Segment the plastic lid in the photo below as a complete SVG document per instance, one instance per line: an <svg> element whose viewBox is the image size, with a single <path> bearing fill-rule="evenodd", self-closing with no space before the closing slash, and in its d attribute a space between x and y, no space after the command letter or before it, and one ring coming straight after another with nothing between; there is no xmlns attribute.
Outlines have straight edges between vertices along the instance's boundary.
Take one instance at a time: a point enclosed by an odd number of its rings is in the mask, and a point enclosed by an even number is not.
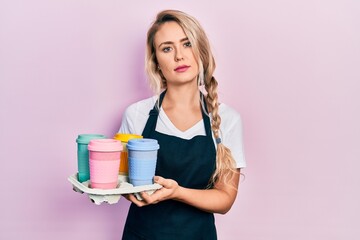
<svg viewBox="0 0 360 240"><path fill-rule="evenodd" d="M87 144L91 141L89 140L96 139L105 139L106 137L105 135L97 134L80 134L76 140L77 143L86 144Z"/></svg>
<svg viewBox="0 0 360 240"><path fill-rule="evenodd" d="M150 139L145 138L141 139L132 139L128 141L127 145L127 149L130 150L138 150L143 151L154 150L158 150L160 147L157 140L153 139Z"/></svg>
<svg viewBox="0 0 360 240"><path fill-rule="evenodd" d="M92 151L111 152L118 151L122 151L123 149L123 147L120 141L112 139L95 139L90 141L88 146L88 150Z"/></svg>
<svg viewBox="0 0 360 240"><path fill-rule="evenodd" d="M143 136L134 134L116 133L118 134L115 134L114 139L118 140L122 142L127 142L131 139L138 139L143 138Z"/></svg>

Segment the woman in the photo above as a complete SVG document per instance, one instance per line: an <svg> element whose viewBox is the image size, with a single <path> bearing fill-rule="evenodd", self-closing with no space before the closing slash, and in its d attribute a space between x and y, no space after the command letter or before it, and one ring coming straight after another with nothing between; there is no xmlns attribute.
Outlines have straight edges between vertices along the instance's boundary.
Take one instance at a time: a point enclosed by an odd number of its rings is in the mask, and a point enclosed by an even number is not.
<svg viewBox="0 0 360 240"><path fill-rule="evenodd" d="M142 201L137 200L134 195L128 195L127 199L132 202L124 229L123 239L217 239L213 213L225 214L230 209L236 198L240 173L240 168L245 167L241 136L242 132L240 116L232 109L224 104L218 104L217 87L218 83L213 76L215 64L206 35L199 23L192 17L182 12L173 10L168 10L158 13L155 21L148 31L147 38L146 69L150 83L157 96L133 104L126 109L119 132L139 134L146 138L158 139L160 147L158 154L155 182L160 184L164 187L151 195L141 192Z"/></svg>

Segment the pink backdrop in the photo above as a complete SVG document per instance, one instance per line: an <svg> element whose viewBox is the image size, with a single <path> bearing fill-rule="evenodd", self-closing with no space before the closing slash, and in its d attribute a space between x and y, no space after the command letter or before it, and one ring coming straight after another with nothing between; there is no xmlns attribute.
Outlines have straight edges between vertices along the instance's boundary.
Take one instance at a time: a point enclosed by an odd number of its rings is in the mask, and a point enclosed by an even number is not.
<svg viewBox="0 0 360 240"><path fill-rule="evenodd" d="M360 213L359 171L360 165L360 2L348 0L297 0L211 1L207 0L189 1L95 1L63 0L51 1L41 0L25 1L0 1L0 100L1 118L0 131L1 165L0 169L1 203L0 239L120 239L129 204L123 199L116 205L95 205L85 196L73 192L67 177L76 172L76 138L79 133L101 133L111 136L119 129L122 112L129 103L150 96L143 71L144 40L146 31L155 14L160 10L170 8L183 10L197 17L207 31L213 47L218 67L215 75L220 83L220 99L238 110L243 116L245 148L248 167L244 172L246 176L240 187L238 197L231 212L223 216L216 215L219 239L269 240L332 239L360 239L359 217Z"/></svg>

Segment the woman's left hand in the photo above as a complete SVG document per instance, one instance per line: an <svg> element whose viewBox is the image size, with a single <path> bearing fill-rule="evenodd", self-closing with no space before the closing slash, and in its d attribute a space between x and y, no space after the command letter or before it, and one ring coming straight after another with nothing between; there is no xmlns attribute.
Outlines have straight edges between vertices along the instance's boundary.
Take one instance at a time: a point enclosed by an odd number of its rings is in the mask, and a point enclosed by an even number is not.
<svg viewBox="0 0 360 240"><path fill-rule="evenodd" d="M135 204L139 207L145 206L151 204L155 204L162 201L170 199L173 199L176 195L176 194L180 187L176 181L171 179L166 179L162 177L158 176L154 176L154 182L159 184L163 186L161 189L157 190L152 194L150 195L145 192L141 192L140 195L142 199L144 200L140 201L132 194L130 194L126 196L127 199Z"/></svg>

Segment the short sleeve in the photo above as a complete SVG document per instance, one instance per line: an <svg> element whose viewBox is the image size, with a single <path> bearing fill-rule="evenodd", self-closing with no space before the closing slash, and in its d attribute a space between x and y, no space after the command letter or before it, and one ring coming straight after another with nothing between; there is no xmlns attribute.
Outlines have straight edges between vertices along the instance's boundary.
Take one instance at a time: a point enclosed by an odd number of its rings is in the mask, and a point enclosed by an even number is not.
<svg viewBox="0 0 360 240"><path fill-rule="evenodd" d="M121 133L133 133L134 131L133 127L134 128L132 119L131 108L128 107L125 111L122 117L122 120L120 128L118 132Z"/></svg>
<svg viewBox="0 0 360 240"><path fill-rule="evenodd" d="M125 133L141 135L143 131L149 115L149 111L151 110L154 105L155 97L145 99L134 103L127 107L122 117L122 121L120 126L119 133Z"/></svg>
<svg viewBox="0 0 360 240"><path fill-rule="evenodd" d="M222 119L221 128L222 138L223 144L231 150L232 155L235 159L237 168L245 168L246 164L244 152L243 135L242 123L241 116L237 112L230 108L223 106L226 108L221 117Z"/></svg>

